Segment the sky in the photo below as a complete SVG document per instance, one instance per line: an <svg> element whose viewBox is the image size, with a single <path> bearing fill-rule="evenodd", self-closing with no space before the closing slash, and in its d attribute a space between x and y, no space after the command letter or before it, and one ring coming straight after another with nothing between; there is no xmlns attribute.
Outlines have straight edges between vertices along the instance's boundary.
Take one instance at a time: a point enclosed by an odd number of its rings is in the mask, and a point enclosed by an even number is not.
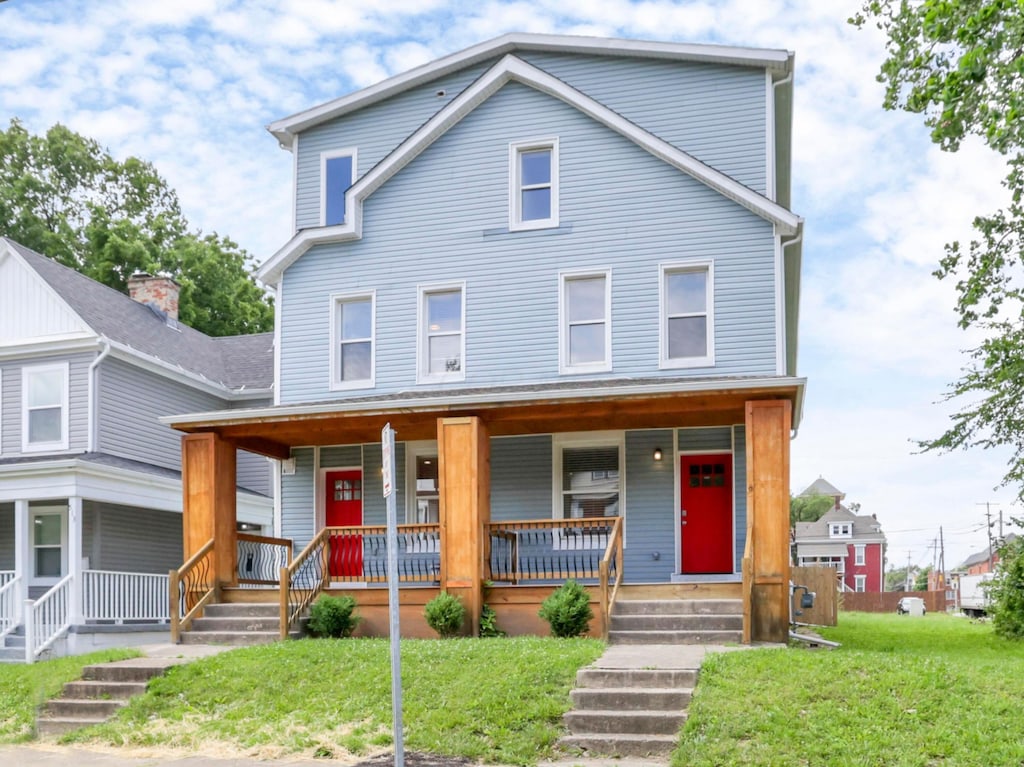
<svg viewBox="0 0 1024 767"><path fill-rule="evenodd" d="M192 225L229 236L262 262L290 237L291 157L264 128L271 122L504 33L520 31L787 49L796 53L793 158L793 210L805 219L798 373L808 379L803 419L792 447L791 488L796 494L821 475L880 520L888 539L890 565L932 565L941 526L948 568L987 545L986 513L1016 515L1015 488L999 488L1008 455L995 450L920 455L913 441L939 436L953 407L941 400L979 339L956 327L953 287L931 276L948 240L970 240L972 217L995 210L1001 202L1002 162L982 145L969 142L956 154L943 154L932 145L920 117L882 110L882 86L874 79L884 54L884 39L876 29L856 30L846 22L859 6L856 0L730 0L718 1L616 0L177 0L172 2L37 0L0 0L0 126L16 117L37 134L58 122L97 140L119 159L132 155L151 161L176 191Z"/></svg>

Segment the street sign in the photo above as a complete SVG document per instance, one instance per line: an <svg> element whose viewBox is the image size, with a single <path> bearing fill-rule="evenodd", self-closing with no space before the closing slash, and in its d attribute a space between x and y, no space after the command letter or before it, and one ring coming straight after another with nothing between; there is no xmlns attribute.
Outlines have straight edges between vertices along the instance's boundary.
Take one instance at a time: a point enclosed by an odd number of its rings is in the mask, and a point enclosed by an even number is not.
<svg viewBox="0 0 1024 767"><path fill-rule="evenodd" d="M394 432L388 423L383 427L381 436L382 450L383 498L389 498L394 491L393 480L393 468L392 457L394 453L394 447L393 438Z"/></svg>
<svg viewBox="0 0 1024 767"><path fill-rule="evenodd" d="M386 502L386 538L387 572L389 603L389 630L391 654L392 697L394 745L394 767L404 767L404 741L403 734L401 664L400 651L398 545L396 499L393 493L394 432L389 423L383 427L381 435L382 456L383 492Z"/></svg>

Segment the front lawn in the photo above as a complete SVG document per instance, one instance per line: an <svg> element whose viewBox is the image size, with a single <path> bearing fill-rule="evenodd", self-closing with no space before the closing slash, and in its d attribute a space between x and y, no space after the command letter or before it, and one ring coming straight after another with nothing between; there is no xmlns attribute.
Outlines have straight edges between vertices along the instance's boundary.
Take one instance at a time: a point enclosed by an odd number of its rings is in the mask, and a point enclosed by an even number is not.
<svg viewBox="0 0 1024 767"><path fill-rule="evenodd" d="M114 745L161 746L195 752L240 752L264 758L290 754L328 758L371 753L391 744L390 645L386 639L307 640L230 651L169 670L166 676L152 680L148 693L133 700L114 722L70 736L79 741L94 739ZM524 637L494 639L402 640L405 743L407 749L467 757L500 764L530 764L552 753L577 669L599 657L605 646L599 641Z"/></svg>
<svg viewBox="0 0 1024 767"><path fill-rule="evenodd" d="M710 767L714 765L873 765L899 767L944 765L1024 765L1024 717L1019 716L1024 694L1024 643L1010 643L995 637L990 626L943 614L915 617L841 612L838 627L822 633L844 645L839 650L762 650L713 656L704 666L681 742L672 759L673 767Z"/></svg>

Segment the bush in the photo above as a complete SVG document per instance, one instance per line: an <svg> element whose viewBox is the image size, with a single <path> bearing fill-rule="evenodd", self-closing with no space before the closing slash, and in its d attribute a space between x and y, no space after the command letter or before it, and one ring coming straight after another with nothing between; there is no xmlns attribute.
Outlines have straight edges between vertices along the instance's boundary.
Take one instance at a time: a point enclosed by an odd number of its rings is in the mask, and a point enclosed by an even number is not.
<svg viewBox="0 0 1024 767"><path fill-rule="evenodd" d="M505 637L508 634L497 627L497 619L496 612L488 605L484 605L481 614L479 636L483 638Z"/></svg>
<svg viewBox="0 0 1024 767"><path fill-rule="evenodd" d="M1000 548L1000 562L994 578L987 586L987 596L990 601L988 609L996 634L1008 639L1024 639L1024 538L1018 537Z"/></svg>
<svg viewBox="0 0 1024 767"><path fill-rule="evenodd" d="M308 629L311 634L318 637L325 637L338 638L351 636L361 619L353 613L357 604L352 596L334 597L323 593L311 608Z"/></svg>
<svg viewBox="0 0 1024 767"><path fill-rule="evenodd" d="M425 607L425 615L428 625L439 634L441 638L449 638L460 634L465 620L465 607L460 599L446 592L442 592L436 597L428 602Z"/></svg>
<svg viewBox="0 0 1024 767"><path fill-rule="evenodd" d="M542 603L539 616L550 624L552 635L565 638L577 637L586 634L589 630L589 622L594 616L589 604L589 596L585 589L573 580L569 580L557 589Z"/></svg>

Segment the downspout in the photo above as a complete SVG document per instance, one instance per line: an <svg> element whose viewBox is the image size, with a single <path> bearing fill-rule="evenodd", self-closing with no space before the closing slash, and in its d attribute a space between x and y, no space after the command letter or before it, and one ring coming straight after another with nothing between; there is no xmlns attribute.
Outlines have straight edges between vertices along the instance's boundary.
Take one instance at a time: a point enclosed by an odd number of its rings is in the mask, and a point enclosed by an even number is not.
<svg viewBox="0 0 1024 767"><path fill-rule="evenodd" d="M785 250L789 247L801 243L803 238L803 226L800 227L796 236L787 241L782 243L783 259L783 274L785 270ZM791 441L796 439L800 427L791 428ZM791 79L792 74L788 75Z"/></svg>
<svg viewBox="0 0 1024 767"><path fill-rule="evenodd" d="M99 365L111 351L110 343L101 339L100 344L102 350L89 366L88 371L88 397L89 423L87 445L87 452L95 452L97 448L98 436L98 389L97 382Z"/></svg>

